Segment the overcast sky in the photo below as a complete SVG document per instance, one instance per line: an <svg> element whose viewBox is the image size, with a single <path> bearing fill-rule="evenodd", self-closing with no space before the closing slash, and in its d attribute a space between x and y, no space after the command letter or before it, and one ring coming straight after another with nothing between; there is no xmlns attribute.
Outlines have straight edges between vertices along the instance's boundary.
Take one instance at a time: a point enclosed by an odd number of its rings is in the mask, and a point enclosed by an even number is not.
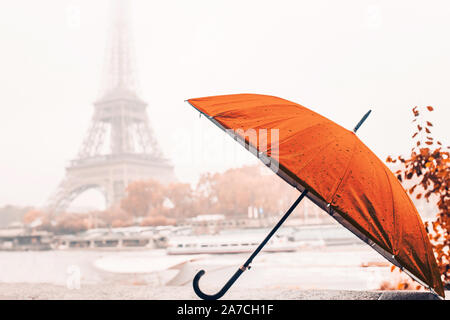
<svg viewBox="0 0 450 320"><path fill-rule="evenodd" d="M389 154L407 153L411 149L412 117L411 108L416 105L433 105L434 136L448 145L448 120L450 116L450 5L448 1L358 1L168 0L160 1L134 0L132 14L136 60L142 98L149 103L149 117L162 149L175 165L175 171L179 181L194 182L204 171L219 171L255 161L250 155L206 119L200 119L197 113L183 101L188 98L231 93L259 93L276 95L302 104L350 129L370 107L374 112L357 134L383 160ZM0 205L42 205L64 176L64 166L76 155L89 124L100 85L108 22L108 0L0 0L0 147ZM90 196L84 196L78 204L92 203Z"/></svg>

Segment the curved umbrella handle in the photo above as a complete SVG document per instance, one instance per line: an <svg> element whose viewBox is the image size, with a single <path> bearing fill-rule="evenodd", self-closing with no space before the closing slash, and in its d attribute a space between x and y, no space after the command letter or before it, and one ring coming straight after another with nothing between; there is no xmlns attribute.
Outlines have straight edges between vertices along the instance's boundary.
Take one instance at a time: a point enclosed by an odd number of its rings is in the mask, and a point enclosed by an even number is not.
<svg viewBox="0 0 450 320"><path fill-rule="evenodd" d="M233 284L245 270L244 266L240 267L235 273L228 281L220 291L215 294L210 295L203 293L199 287L199 281L201 277L205 274L205 270L200 270L195 276L193 282L193 288L198 297L199 297L204 300L216 300L221 298L229 289Z"/></svg>

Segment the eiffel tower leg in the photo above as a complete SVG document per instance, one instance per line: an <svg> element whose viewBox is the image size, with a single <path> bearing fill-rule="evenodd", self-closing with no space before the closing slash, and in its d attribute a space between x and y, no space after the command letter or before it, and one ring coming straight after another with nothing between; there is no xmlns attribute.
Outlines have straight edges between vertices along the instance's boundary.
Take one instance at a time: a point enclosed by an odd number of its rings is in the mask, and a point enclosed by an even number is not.
<svg viewBox="0 0 450 320"><path fill-rule="evenodd" d="M104 187L100 182L96 184L91 181L86 181L79 177L70 176L66 176L62 182L61 182L53 195L49 199L45 207L45 210L52 215L56 215L65 211L74 200L81 194L89 189L98 188L106 198L106 191Z"/></svg>

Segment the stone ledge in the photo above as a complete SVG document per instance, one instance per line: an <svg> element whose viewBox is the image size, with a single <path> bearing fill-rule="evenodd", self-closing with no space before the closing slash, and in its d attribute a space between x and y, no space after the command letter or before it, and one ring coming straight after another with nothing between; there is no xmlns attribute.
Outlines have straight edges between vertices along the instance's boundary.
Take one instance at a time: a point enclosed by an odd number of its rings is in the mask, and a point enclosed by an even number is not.
<svg viewBox="0 0 450 320"><path fill-rule="evenodd" d="M377 300L441 300L438 297L430 292L414 291L384 291Z"/></svg>

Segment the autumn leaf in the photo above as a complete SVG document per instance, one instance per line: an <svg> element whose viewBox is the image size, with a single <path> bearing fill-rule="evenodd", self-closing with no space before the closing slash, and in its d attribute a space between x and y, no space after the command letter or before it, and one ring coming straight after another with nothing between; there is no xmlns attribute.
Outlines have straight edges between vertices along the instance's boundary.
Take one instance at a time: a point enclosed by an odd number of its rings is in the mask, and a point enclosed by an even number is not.
<svg viewBox="0 0 450 320"><path fill-rule="evenodd" d="M425 224L427 235L430 240L443 281L446 286L450 286L450 252L448 249L450 245L450 154L449 152L450 146L442 147L441 141L436 141L438 147L431 149L434 140L428 127L433 126L431 122L420 120L427 126L416 125L420 132L423 128L429 136L421 138L414 142L416 146L412 148L409 156L405 158L398 156L401 162L402 169L396 171L395 175L400 182L402 182L402 177L409 181L407 190L416 200L425 199L431 206L435 206L437 215L434 221L429 224ZM397 286L400 289L412 289L416 287L400 280ZM413 122L419 119L418 107L413 107L414 118ZM421 148L421 143L431 147ZM413 178L414 176L421 177L420 181ZM432 107L428 105L427 110L433 111ZM416 138L418 133L416 131L412 137ZM420 187L421 190L417 193L416 187Z"/></svg>

